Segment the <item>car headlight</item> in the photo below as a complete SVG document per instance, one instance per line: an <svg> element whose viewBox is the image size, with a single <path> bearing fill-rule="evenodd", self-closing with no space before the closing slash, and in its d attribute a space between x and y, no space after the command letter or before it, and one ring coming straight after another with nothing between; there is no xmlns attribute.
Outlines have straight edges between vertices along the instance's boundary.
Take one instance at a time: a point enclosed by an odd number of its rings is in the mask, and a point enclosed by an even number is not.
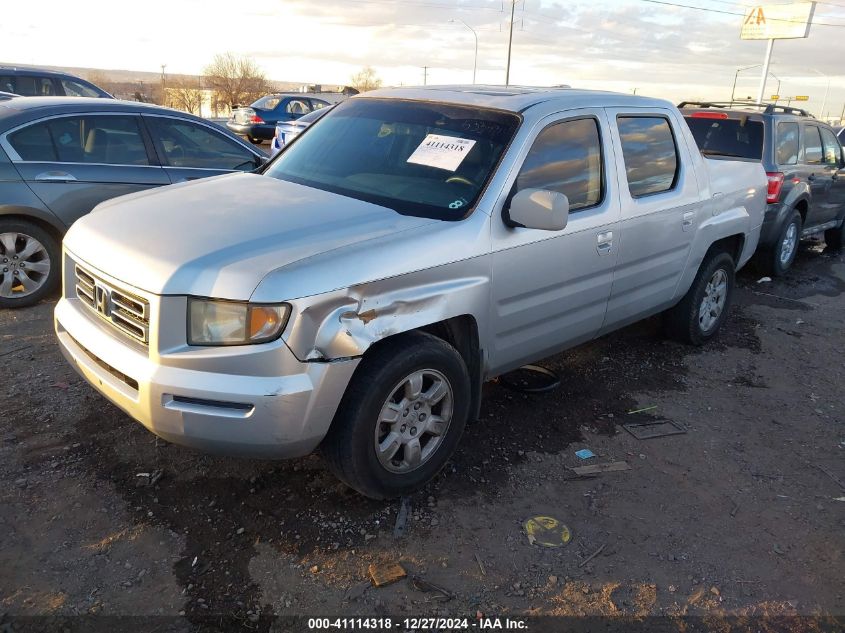
<svg viewBox="0 0 845 633"><path fill-rule="evenodd" d="M274 340L280 336L287 322L291 308L286 304L254 304L238 302L189 298L188 315L188 342L192 345L214 346L257 344Z"/></svg>

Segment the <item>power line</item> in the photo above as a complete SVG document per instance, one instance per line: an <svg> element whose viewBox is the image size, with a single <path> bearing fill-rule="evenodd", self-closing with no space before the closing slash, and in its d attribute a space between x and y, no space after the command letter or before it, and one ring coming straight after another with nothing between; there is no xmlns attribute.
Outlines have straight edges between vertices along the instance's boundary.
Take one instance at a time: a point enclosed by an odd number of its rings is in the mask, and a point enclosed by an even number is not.
<svg viewBox="0 0 845 633"><path fill-rule="evenodd" d="M701 11L736 16L745 17L745 13L741 13L717 9L701 7L670 2L662 0L639 0L647 3ZM845 28L845 24L834 24L814 21L810 23L815 26L823 26ZM792 23L801 23L801 20L792 20L781 18L767 18L773 21Z"/></svg>

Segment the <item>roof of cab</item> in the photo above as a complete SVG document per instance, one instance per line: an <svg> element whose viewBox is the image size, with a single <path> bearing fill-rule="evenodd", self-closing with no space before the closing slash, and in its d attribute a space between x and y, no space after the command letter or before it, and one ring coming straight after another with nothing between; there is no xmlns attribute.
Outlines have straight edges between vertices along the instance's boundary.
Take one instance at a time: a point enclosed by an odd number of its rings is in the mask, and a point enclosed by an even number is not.
<svg viewBox="0 0 845 633"><path fill-rule="evenodd" d="M515 112L522 112L538 104L556 101L567 107L611 107L615 106L666 107L674 107L670 102L654 98L603 91L574 89L566 87L546 87L475 85L445 85L416 87L386 88L366 92L351 98L387 98L443 102L486 107Z"/></svg>

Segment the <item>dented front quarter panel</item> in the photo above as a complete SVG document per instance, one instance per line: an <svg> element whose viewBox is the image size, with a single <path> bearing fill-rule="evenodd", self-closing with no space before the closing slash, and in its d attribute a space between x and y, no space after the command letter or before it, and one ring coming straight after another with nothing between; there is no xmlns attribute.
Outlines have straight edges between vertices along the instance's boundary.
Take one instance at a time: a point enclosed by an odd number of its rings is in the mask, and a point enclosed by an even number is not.
<svg viewBox="0 0 845 633"><path fill-rule="evenodd" d="M285 338L287 344L298 359L310 361L322 361L362 356L372 344L388 337L461 315L472 315L478 324L480 337L486 329L486 308L489 304L490 288L490 256L481 256L378 281L354 285L349 288L292 301L291 325Z"/></svg>

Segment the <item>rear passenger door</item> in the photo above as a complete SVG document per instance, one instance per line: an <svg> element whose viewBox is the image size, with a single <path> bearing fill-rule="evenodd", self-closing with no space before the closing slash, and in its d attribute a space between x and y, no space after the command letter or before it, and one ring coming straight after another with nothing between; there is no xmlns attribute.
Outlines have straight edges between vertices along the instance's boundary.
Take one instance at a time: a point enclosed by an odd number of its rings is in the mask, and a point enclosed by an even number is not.
<svg viewBox="0 0 845 633"><path fill-rule="evenodd" d="M523 189L535 188L561 192L570 199L570 212L567 226L560 231L507 227L499 217L492 221L492 296L490 365L493 371L499 373L592 338L597 334L605 315L618 248L619 197L613 170L613 150L605 140L610 136L605 115L602 109L584 109L551 116L540 122L523 150L519 171L507 187L507 198Z"/></svg>
<svg viewBox="0 0 845 633"><path fill-rule="evenodd" d="M206 125L180 118L155 115L144 115L144 120L148 125L153 142L170 181L174 183L197 179L237 171L251 171L260 165L259 155L253 150L230 138L212 125Z"/></svg>
<svg viewBox="0 0 845 633"><path fill-rule="evenodd" d="M4 147L24 180L46 205L68 226L102 201L118 196L169 183L168 177L152 159L150 145L142 130L139 116L132 114L108 114L101 113L60 116L22 126L5 134L2 138Z"/></svg>
<svg viewBox="0 0 845 633"><path fill-rule="evenodd" d="M615 129L613 137L621 202L621 246L606 317L602 333L635 321L672 305L681 275L684 271L699 218L698 213L702 206L689 152L683 135L675 133L679 122L669 110L632 108L628 109L612 108L607 111Z"/></svg>

